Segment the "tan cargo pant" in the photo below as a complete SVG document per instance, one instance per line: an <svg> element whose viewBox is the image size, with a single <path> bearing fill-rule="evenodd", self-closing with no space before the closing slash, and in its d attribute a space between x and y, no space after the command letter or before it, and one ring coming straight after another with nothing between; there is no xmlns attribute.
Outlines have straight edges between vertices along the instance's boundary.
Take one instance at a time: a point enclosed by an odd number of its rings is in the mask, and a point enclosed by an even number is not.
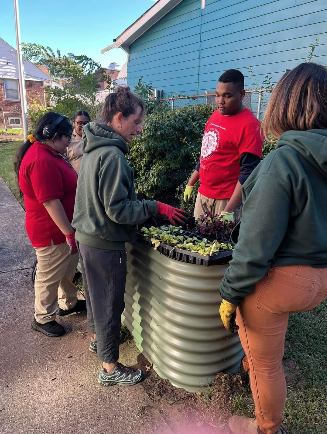
<svg viewBox="0 0 327 434"><path fill-rule="evenodd" d="M35 248L38 263L37 266L35 284L35 318L38 323L44 324L55 319L58 306L65 310L70 309L76 305L77 301L77 288L72 282L76 269L79 258L79 254L69 255L69 248L67 243L57 245L52 245L47 247Z"/></svg>
<svg viewBox="0 0 327 434"><path fill-rule="evenodd" d="M224 209L228 203L229 199L212 199L205 196L198 192L195 204L194 213L194 217L197 218L202 214L206 212L206 211L210 212L213 216L219 215ZM241 205L234 212L234 218L239 220L241 213Z"/></svg>

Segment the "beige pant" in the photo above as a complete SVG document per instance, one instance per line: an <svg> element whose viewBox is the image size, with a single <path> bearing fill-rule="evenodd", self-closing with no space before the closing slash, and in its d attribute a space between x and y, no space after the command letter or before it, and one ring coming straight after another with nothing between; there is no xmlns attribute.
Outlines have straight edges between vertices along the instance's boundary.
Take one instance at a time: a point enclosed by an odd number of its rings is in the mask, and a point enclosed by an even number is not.
<svg viewBox="0 0 327 434"><path fill-rule="evenodd" d="M79 258L79 254L69 255L69 248L67 243L57 245L52 245L47 247L35 248L38 263L37 267L35 283L35 318L37 322L44 324L55 319L58 306L65 310L70 309L76 305L77 301L77 288L72 282L76 269Z"/></svg>
<svg viewBox="0 0 327 434"><path fill-rule="evenodd" d="M219 215L224 209L228 203L229 199L212 199L205 196L198 192L195 204L194 213L194 217L197 218L202 214L206 212L210 212L214 216ZM241 212L241 206L239 206L234 212L235 219L239 219Z"/></svg>

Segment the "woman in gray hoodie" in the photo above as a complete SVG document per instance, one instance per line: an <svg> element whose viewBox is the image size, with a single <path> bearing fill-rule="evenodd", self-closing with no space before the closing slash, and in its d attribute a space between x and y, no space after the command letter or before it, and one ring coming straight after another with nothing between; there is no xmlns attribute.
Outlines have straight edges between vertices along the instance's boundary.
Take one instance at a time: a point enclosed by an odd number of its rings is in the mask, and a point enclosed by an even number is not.
<svg viewBox="0 0 327 434"><path fill-rule="evenodd" d="M93 335L90 346L91 351L96 352L102 363L98 381L102 385L107 386L117 384L133 385L142 380L142 370L130 368L118 363L121 316L124 308L124 296L126 276L126 258L125 243L133 240L136 233L136 225L144 222L150 217L159 214L167 216L172 224L183 223L186 219L185 212L154 200L137 200L134 187L132 170L125 157L128 152L128 144L136 135L141 133L145 112L144 102L130 91L128 87L119 87L116 92L107 96L102 114L105 123L90 122L83 129L84 152L79 177L72 225L76 230L76 240L78 241L87 309L88 326Z"/></svg>
<svg viewBox="0 0 327 434"><path fill-rule="evenodd" d="M266 136L278 138L277 149L270 153L253 172L243 186L243 211L238 240L229 266L220 287L222 299L220 314L225 327L233 333L237 328L249 364L252 394L255 402L255 420L233 416L229 422L230 429L236 434L281 434L286 432L282 423L286 392L286 387L282 363L289 313L311 310L327 297L327 68L313 63L303 63L284 75L273 90L262 125Z"/></svg>

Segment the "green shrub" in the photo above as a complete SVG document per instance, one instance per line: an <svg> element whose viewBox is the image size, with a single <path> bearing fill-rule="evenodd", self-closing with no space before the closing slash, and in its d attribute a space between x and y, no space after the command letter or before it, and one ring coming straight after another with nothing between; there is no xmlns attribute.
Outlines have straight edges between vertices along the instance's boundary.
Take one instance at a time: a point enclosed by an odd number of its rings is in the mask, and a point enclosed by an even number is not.
<svg viewBox="0 0 327 434"><path fill-rule="evenodd" d="M51 111L54 109L45 106L42 104L35 101L33 101L29 103L28 116L28 131L33 132L38 121L43 115L49 111Z"/></svg>
<svg viewBox="0 0 327 434"><path fill-rule="evenodd" d="M265 138L264 143L262 156L262 160L264 158L277 147L276 146L278 140L274 138L270 138L268 142Z"/></svg>
<svg viewBox="0 0 327 434"><path fill-rule="evenodd" d="M28 128L30 132L34 131L37 122L46 112L53 111L65 115L71 122L75 112L78 110L84 110L88 112L91 118L91 120L95 120L101 114L102 104L95 103L93 104L88 101L83 103L80 98L69 97L62 99L58 99L55 106L48 107L34 101L29 104L28 119Z"/></svg>
<svg viewBox="0 0 327 434"><path fill-rule="evenodd" d="M136 86L134 87L133 92L137 94L145 103L146 112L148 116L154 112L160 112L168 110L170 107L168 103L157 99L152 99L148 97L154 89L151 83L143 83L143 76L141 76Z"/></svg>
<svg viewBox="0 0 327 434"><path fill-rule="evenodd" d="M152 198L175 205L180 205L176 196L176 189L188 179L198 160L200 153L202 137L205 125L214 109L212 105L197 105L176 110L166 109L155 110L148 115L144 124L142 136L134 139L130 146L130 151L128 158L135 175L135 184L137 192L141 192Z"/></svg>
<svg viewBox="0 0 327 434"><path fill-rule="evenodd" d="M95 99L82 98L77 95L67 94L67 96L61 96L55 100L55 106L53 106L51 110L64 115L67 116L70 121L72 121L74 113L79 110L84 110L90 115L90 119L93 121L100 117L103 105L102 103L97 103Z"/></svg>
<svg viewBox="0 0 327 434"><path fill-rule="evenodd" d="M186 211L192 216L193 216L196 198L198 193L198 188L200 187L200 183L198 182L195 184L189 201L188 202L184 202L184 193L189 177L187 177L187 178L181 185L177 187L175 194L175 200L176 206ZM190 173L193 172L193 168Z"/></svg>

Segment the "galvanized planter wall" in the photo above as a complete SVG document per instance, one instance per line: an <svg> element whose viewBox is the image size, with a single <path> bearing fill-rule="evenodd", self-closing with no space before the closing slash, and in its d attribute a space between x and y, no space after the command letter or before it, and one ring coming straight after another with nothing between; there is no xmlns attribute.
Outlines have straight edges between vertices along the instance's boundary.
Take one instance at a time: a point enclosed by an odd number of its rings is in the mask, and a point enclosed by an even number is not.
<svg viewBox="0 0 327 434"><path fill-rule="evenodd" d="M219 315L220 296L219 285L227 266L223 265L208 267L188 264L169 259L150 247L136 241L127 245L128 257L128 270L125 299L126 305L123 321L132 334L140 350L153 364L155 371L163 378L167 378L175 386L194 392L211 383L216 373L221 371L236 372L243 356L243 351L237 334L233 335L227 332L222 325Z"/></svg>

